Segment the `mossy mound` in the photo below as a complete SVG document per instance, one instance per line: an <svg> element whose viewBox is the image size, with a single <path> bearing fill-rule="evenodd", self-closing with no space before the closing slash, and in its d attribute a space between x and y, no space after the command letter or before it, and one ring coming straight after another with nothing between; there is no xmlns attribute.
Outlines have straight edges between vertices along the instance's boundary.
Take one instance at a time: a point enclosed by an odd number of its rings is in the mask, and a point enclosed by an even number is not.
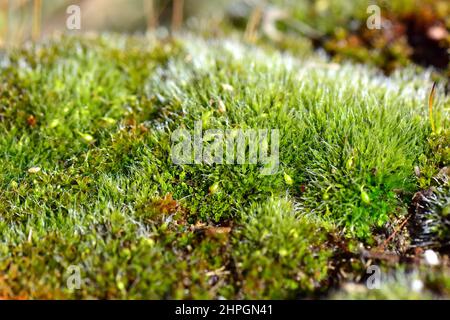
<svg viewBox="0 0 450 320"><path fill-rule="evenodd" d="M335 254L330 236L366 244L374 243L376 231L407 210L412 194L418 190L414 167L431 154L427 139L431 131L425 103L431 83L430 74L407 69L387 77L370 68L348 64L337 65L314 56L303 60L229 39L211 41L188 36L161 40L110 35L91 38L61 38L4 55L1 60L0 109L0 235L0 296L10 298L24 297L37 298L277 298L313 296L330 290L330 265ZM171 159L171 134L178 129L194 130L196 121L201 121L203 129L278 129L280 134L279 170L273 175L261 175L259 164L195 164L175 165ZM434 113L448 126L448 97L439 94ZM70 290L67 284L70 266L79 267L81 281L80 290Z"/></svg>

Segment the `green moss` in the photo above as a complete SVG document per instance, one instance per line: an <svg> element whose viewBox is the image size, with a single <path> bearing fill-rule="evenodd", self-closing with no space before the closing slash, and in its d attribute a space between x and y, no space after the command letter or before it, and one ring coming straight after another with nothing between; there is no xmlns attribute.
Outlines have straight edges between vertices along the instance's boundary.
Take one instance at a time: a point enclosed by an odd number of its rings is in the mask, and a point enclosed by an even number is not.
<svg viewBox="0 0 450 320"><path fill-rule="evenodd" d="M327 262L333 253L327 248L326 241L330 228L320 224L316 219L309 218L299 211L294 209L292 204L285 200L276 200L272 199L263 204L253 206L243 220L243 226L237 231L236 246L233 255L240 281L240 293L243 298L258 299L269 297L276 299L289 298L294 298L300 295L307 295L319 291L328 275Z"/></svg>
<svg viewBox="0 0 450 320"><path fill-rule="evenodd" d="M263 298L309 296L328 290L329 262L334 258L326 235L332 232L357 241L374 242L374 228L379 228L408 206L400 195L417 191L414 169L421 155L431 156L427 140L430 130L423 102L431 81L428 76L408 69L388 78L369 68L348 64L336 65L316 56L300 59L230 40L202 40L188 35L176 40L153 40L129 37L63 38L10 53L2 58L0 101L0 235L0 294L8 297L153 298L224 298L254 297ZM262 176L259 165L174 165L170 157L172 132L180 128L193 129L197 120L202 120L203 129L280 129L280 165L277 174ZM66 286L69 265L81 266L82 288L72 293ZM442 96L434 114L445 122L447 116L448 97Z"/></svg>

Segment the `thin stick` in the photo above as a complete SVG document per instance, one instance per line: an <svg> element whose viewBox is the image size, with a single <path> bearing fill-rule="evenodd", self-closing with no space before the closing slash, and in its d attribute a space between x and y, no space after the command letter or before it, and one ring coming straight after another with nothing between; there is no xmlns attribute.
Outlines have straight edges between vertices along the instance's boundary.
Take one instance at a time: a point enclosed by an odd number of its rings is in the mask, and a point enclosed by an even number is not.
<svg viewBox="0 0 450 320"><path fill-rule="evenodd" d="M256 40L256 36L257 32L256 33L257 28L261 21L262 17L263 9L259 6L255 8L251 14L251 15L247 24L244 36L246 41L250 42L254 42Z"/></svg>
<svg viewBox="0 0 450 320"><path fill-rule="evenodd" d="M388 243L392 240L399 231L401 231L408 221L410 219L411 215L408 215L396 230L387 238L381 246L382 249L384 249Z"/></svg>
<svg viewBox="0 0 450 320"><path fill-rule="evenodd" d="M5 24L1 31L0 40L0 47L4 47L6 44L8 36L9 26L9 0L1 0L1 6L0 8L1 12L2 20L5 21Z"/></svg>
<svg viewBox="0 0 450 320"><path fill-rule="evenodd" d="M429 112L430 122L431 124L432 132L435 133L435 126L433 114L433 103L435 92L436 86L436 82L434 82L430 93L428 102Z"/></svg>
<svg viewBox="0 0 450 320"><path fill-rule="evenodd" d="M32 37L33 41L35 41L39 40L41 33L41 22L42 4L42 0L34 0L33 3L34 3L33 10L33 18Z"/></svg>
<svg viewBox="0 0 450 320"><path fill-rule="evenodd" d="M183 16L184 0L174 0L173 2L172 21L172 31L177 31L181 28L183 21Z"/></svg>
<svg viewBox="0 0 450 320"><path fill-rule="evenodd" d="M158 17L156 13L155 6L155 1L153 0L145 0L144 5L145 3L145 10L147 14L147 31L150 32L155 30L158 24Z"/></svg>
<svg viewBox="0 0 450 320"><path fill-rule="evenodd" d="M12 19L13 7L12 0L7 0L7 14L6 33L6 37L5 42L6 40L6 46L9 46L11 42L12 23Z"/></svg>
<svg viewBox="0 0 450 320"><path fill-rule="evenodd" d="M8 14L7 29L7 36L6 43L7 41L7 46L12 46L13 44L13 39L16 37L13 37L13 21L14 5L12 1L13 0L8 0L8 6L7 11L8 9L7 16Z"/></svg>

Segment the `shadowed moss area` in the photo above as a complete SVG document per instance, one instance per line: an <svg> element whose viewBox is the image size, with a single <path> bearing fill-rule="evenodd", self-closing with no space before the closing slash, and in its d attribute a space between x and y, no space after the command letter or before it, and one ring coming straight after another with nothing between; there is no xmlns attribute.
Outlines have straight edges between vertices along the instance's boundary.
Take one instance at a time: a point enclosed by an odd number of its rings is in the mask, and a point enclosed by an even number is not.
<svg viewBox="0 0 450 320"><path fill-rule="evenodd" d="M439 299L449 296L450 276L447 268L423 266L410 268L404 265L399 265L395 271L391 270L385 270L379 289L368 289L366 286L352 283L344 285L341 290L330 294L330 298L339 300L344 299L389 300L422 300Z"/></svg>
<svg viewBox="0 0 450 320"><path fill-rule="evenodd" d="M332 239L373 245L380 230L406 212L413 195L419 188L414 166L426 167L431 178L442 160L432 161L435 148L443 155L447 149L429 143L431 131L426 102L431 83L430 74L404 68L388 78L373 69L346 63L338 65L318 56L300 59L229 39L221 41L203 40L188 35L170 40L109 35L90 38L62 38L12 52L1 57L0 113L0 296L10 298L293 298L326 294L331 288L332 263L338 252ZM171 159L171 133L181 127L191 131L199 119L204 129L278 129L280 133L280 163L277 174L262 176L259 165L175 165ZM448 124L449 99L438 91L434 111L437 129L433 137L441 137ZM79 266L82 282L79 290L70 290L67 285L70 266Z"/></svg>

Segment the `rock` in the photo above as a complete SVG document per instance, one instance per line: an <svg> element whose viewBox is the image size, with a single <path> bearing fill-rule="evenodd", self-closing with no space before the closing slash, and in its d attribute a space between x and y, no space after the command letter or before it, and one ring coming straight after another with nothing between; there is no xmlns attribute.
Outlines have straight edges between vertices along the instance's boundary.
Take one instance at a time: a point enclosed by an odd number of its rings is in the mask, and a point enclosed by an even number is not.
<svg viewBox="0 0 450 320"><path fill-rule="evenodd" d="M425 261L428 265L433 266L439 265L439 259L436 253L432 250L429 249L425 251L424 254Z"/></svg>

